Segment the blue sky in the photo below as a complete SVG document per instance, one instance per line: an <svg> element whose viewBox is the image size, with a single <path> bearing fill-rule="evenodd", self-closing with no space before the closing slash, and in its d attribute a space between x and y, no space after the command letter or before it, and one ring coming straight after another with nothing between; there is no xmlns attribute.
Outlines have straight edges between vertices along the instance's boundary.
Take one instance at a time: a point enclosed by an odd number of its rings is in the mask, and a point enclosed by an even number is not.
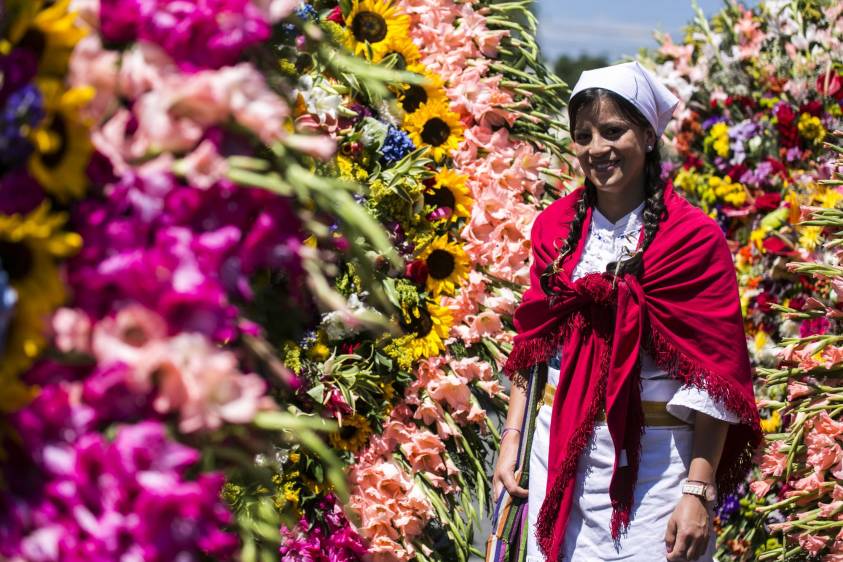
<svg viewBox="0 0 843 562"><path fill-rule="evenodd" d="M656 46L651 33L656 30L669 32L676 40L681 39L681 28L694 17L690 0L641 0L637 2L630 0L536 0L539 23L539 43L548 61L554 61L559 54L577 55L581 53L596 55L607 54L611 62L625 55L634 55L640 47ZM708 17L718 11L724 4L722 0L698 0L699 5ZM756 5L757 1L750 0L743 2L747 5Z"/></svg>

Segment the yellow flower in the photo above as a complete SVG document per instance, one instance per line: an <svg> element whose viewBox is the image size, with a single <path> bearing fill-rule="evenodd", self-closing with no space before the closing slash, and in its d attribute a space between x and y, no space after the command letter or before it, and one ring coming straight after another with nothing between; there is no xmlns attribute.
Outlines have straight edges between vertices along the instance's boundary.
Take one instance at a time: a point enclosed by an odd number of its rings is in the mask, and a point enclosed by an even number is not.
<svg viewBox="0 0 843 562"><path fill-rule="evenodd" d="M781 416L779 410L774 410L770 417L760 420L760 424L763 432L766 433L772 433L776 431L780 428L781 424Z"/></svg>
<svg viewBox="0 0 843 562"><path fill-rule="evenodd" d="M62 201L83 196L87 185L86 169L93 149L89 137L89 130L79 114L79 110L92 99L94 92L91 87L75 88L64 92L61 83L55 80L40 80L38 84L43 95L47 116L31 136L36 149L29 161L29 168L31 173L47 191Z"/></svg>
<svg viewBox="0 0 843 562"><path fill-rule="evenodd" d="M341 426L339 430L329 435L329 440L332 446L336 449L354 453L360 450L367 442L372 433L372 427L366 418L356 413L355 415L343 417L341 422Z"/></svg>
<svg viewBox="0 0 843 562"><path fill-rule="evenodd" d="M823 189L813 196L815 200L822 208L835 208L842 199L843 201L843 195L835 189Z"/></svg>
<svg viewBox="0 0 843 562"><path fill-rule="evenodd" d="M382 55L372 61L379 62L390 55L394 54L398 55L399 60L396 68L405 69L415 64L420 60L421 56L418 48L408 36L393 35L385 41L384 51Z"/></svg>
<svg viewBox="0 0 843 562"><path fill-rule="evenodd" d="M706 139L705 144L712 147L716 154L724 158L728 157L730 151L728 131L729 133L728 125L720 121L712 126Z"/></svg>
<svg viewBox="0 0 843 562"><path fill-rule="evenodd" d="M428 100L420 106L417 110L406 117L404 126L416 147L426 146L429 150L429 155L438 163L453 150L457 149L462 140L463 126L457 113L451 111L445 101Z"/></svg>
<svg viewBox="0 0 843 562"><path fill-rule="evenodd" d="M741 183L733 182L731 177L727 176L723 178L716 176L710 176L708 182L709 186L713 191L716 197L733 207L738 208L744 205L747 199L747 193L745 188Z"/></svg>
<svg viewBox="0 0 843 562"><path fill-rule="evenodd" d="M767 341L768 341L768 337L766 333L763 329L759 329L754 338L754 343L756 351L761 350L765 346Z"/></svg>
<svg viewBox="0 0 843 562"><path fill-rule="evenodd" d="M453 319L449 310L432 302L428 301L424 307L402 312L401 324L408 334L405 341L401 341L401 346L406 355L413 361L422 358L430 357L439 354L445 350L444 340L447 339Z"/></svg>
<svg viewBox="0 0 843 562"><path fill-rule="evenodd" d="M17 292L17 302L11 319L4 351L0 360L0 412L11 412L24 405L32 396L32 391L17 381L16 375L29 367L46 346L46 318L65 301L65 288L59 276L57 260L74 254L83 244L78 234L60 231L66 220L65 214L51 213L46 202L25 216L19 215L0 215L0 262L7 273L12 287Z"/></svg>
<svg viewBox="0 0 843 562"><path fill-rule="evenodd" d="M448 168L441 168L434 176L434 185L426 190L424 194L425 204L437 208L448 208L452 210L448 220L470 217L470 207L473 202L466 184L467 176Z"/></svg>
<svg viewBox="0 0 843 562"><path fill-rule="evenodd" d="M402 85L397 94L399 102L406 113L412 113L419 109L422 104L431 101L439 102L447 104L447 97L445 93L443 80L438 74L428 71L423 64L418 63L409 66L406 70L422 76L426 79L423 85L407 84Z"/></svg>
<svg viewBox="0 0 843 562"><path fill-rule="evenodd" d="M826 131L820 119L808 113L802 113L799 118L798 123L798 130L800 135L804 138L818 143L822 142L826 135Z"/></svg>
<svg viewBox="0 0 843 562"><path fill-rule="evenodd" d="M409 30L410 18L402 12L388 0L357 0L352 3L352 8L346 20L346 27L350 32L347 37L347 46L356 55L361 55L372 60L381 60L388 51L395 37L409 37Z"/></svg>
<svg viewBox="0 0 843 562"><path fill-rule="evenodd" d="M12 44L22 46L36 53L39 59L38 66L39 75L49 75L62 78L66 73L70 56L75 46L87 33L83 28L77 25L77 13L68 11L70 0L59 0L42 10L45 1L41 0L12 0L6 3L10 23L8 37Z"/></svg>
<svg viewBox="0 0 843 562"><path fill-rule="evenodd" d="M823 228L819 226L807 226L801 228L801 233L799 239L800 246L810 251L814 251L819 243Z"/></svg>
<svg viewBox="0 0 843 562"><path fill-rule="evenodd" d="M460 245L449 240L447 235L442 235L425 247L419 258L425 262L428 272L426 286L428 291L434 296L438 296L442 294L453 295L461 282L468 274L470 267L468 258Z"/></svg>

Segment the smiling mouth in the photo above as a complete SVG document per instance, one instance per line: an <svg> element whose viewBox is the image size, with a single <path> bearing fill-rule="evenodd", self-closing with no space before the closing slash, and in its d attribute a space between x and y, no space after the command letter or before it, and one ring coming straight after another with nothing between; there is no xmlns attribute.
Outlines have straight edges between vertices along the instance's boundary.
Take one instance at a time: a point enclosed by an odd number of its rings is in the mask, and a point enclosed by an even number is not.
<svg viewBox="0 0 843 562"><path fill-rule="evenodd" d="M612 160L608 161L598 162L592 164L592 168L595 172L602 173L612 171L617 168L619 164L619 160Z"/></svg>

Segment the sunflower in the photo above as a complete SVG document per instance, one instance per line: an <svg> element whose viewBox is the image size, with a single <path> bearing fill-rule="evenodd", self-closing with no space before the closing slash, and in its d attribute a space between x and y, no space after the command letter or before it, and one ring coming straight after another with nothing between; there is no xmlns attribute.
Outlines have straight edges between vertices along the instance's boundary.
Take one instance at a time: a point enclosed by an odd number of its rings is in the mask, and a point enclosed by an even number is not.
<svg viewBox="0 0 843 562"><path fill-rule="evenodd" d="M330 442L333 447L340 450L354 453L358 451L365 445L372 433L372 427L366 418L356 413L355 415L344 417L339 430L329 435Z"/></svg>
<svg viewBox="0 0 843 562"><path fill-rule="evenodd" d="M448 156L451 150L455 150L462 140L463 126L457 113L450 111L446 101L429 100L421 105L417 110L406 117L404 127L417 147L427 146L429 150L429 155L437 162Z"/></svg>
<svg viewBox="0 0 843 562"><path fill-rule="evenodd" d="M77 13L69 11L70 0L59 0L43 10L44 0L14 0L7 3L10 23L8 36L11 43L35 53L39 60L39 74L61 77L66 74L70 56L75 46L87 33L83 28L77 25Z"/></svg>
<svg viewBox="0 0 843 562"><path fill-rule="evenodd" d="M413 361L422 358L434 356L445 350L444 340L447 339L453 319L449 310L428 300L424 307L402 312L401 325L408 334L406 341L402 341L402 348Z"/></svg>
<svg viewBox="0 0 843 562"><path fill-rule="evenodd" d="M433 178L434 184L424 192L424 203L436 209L445 208L451 211L449 219L464 218L470 218L470 207L473 202L466 184L468 176L447 168L441 168Z"/></svg>
<svg viewBox="0 0 843 562"><path fill-rule="evenodd" d="M418 257L425 262L428 272L426 287L434 297L442 294L453 295L457 287L469 272L469 260L461 246L454 242L449 240L447 235L442 235L431 242Z"/></svg>
<svg viewBox="0 0 843 562"><path fill-rule="evenodd" d="M0 261L18 298L11 319L4 353L0 362L0 382L4 389L0 403L0 411L9 411L24 404L30 393L22 385L14 386L14 375L29 367L46 345L45 322L49 314L65 301L65 289L60 279L56 260L73 254L83 245L79 234L60 231L66 220L65 214L51 213L46 202L25 216L19 215L0 215Z"/></svg>
<svg viewBox="0 0 843 562"><path fill-rule="evenodd" d="M385 51L381 57L377 58L372 62L379 62L385 58L393 54L397 55L399 59L399 63L396 67L400 69L408 69L411 65L415 65L420 60L421 56L418 48L409 37L395 35L385 42Z"/></svg>
<svg viewBox="0 0 843 562"><path fill-rule="evenodd" d="M409 31L410 17L399 10L390 0L357 0L352 3L352 8L346 20L346 27L350 32L347 38L347 46L356 55L362 55L368 58L371 53L371 59L377 61L381 60L396 37L408 37Z"/></svg>
<svg viewBox="0 0 843 562"><path fill-rule="evenodd" d="M442 79L438 74L428 71L424 65L419 63L408 66L406 70L425 77L425 83L421 85L409 84L404 84L397 93L398 99L406 113L412 113L419 109L422 104L431 101L443 102L447 104L447 99L444 88L444 83Z"/></svg>
<svg viewBox="0 0 843 562"><path fill-rule="evenodd" d="M38 128L32 132L32 141L36 148L29 162L30 172L46 190L62 201L83 196L87 183L86 169L93 149L89 136L89 130L79 113L81 108L93 98L94 90L89 87L74 88L64 92L60 82L53 80L40 80L38 84L44 98L44 104L47 115Z"/></svg>

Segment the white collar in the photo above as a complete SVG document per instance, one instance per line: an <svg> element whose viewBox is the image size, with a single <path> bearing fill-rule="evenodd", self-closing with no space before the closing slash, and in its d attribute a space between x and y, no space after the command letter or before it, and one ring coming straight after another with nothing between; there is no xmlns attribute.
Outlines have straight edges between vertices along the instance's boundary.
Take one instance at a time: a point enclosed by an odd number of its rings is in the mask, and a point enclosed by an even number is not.
<svg viewBox="0 0 843 562"><path fill-rule="evenodd" d="M641 204L618 220L617 222L613 223L602 214L597 207L593 207L592 220L592 226L597 230L619 234L625 235L633 231L639 230L642 225L642 217L644 206L644 201Z"/></svg>

